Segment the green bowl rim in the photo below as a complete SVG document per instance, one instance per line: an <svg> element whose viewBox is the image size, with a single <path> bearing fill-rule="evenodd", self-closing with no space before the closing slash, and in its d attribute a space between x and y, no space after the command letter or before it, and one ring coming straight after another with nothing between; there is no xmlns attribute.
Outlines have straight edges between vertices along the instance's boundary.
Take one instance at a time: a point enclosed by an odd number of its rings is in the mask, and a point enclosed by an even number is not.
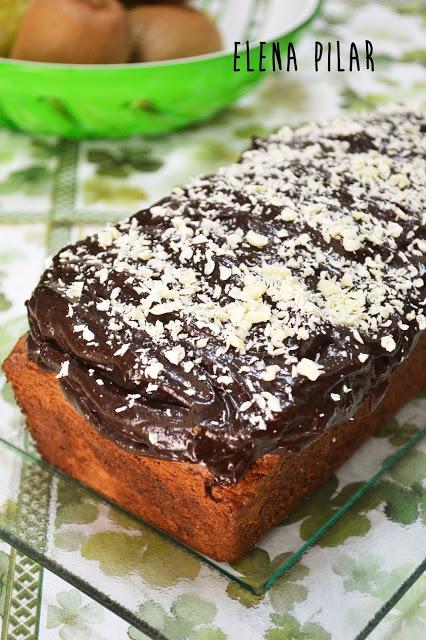
<svg viewBox="0 0 426 640"><path fill-rule="evenodd" d="M77 71L86 72L94 70L102 71L133 68L137 69L159 67L167 67L205 61L222 57L224 58L232 54L234 50L231 48L222 50L217 52L184 58L172 59L173 60L134 63L108 64L85 64L53 63L21 60L5 57L0 57L0 64L5 64L20 67L36 67L42 69L62 69L67 70L72 69ZM278 40L295 31L302 29L306 26L318 15L324 0L307 0L308 5L302 16L293 23L285 32L278 34L273 38L266 40L267 43ZM245 44L238 48L239 51L245 48Z"/></svg>

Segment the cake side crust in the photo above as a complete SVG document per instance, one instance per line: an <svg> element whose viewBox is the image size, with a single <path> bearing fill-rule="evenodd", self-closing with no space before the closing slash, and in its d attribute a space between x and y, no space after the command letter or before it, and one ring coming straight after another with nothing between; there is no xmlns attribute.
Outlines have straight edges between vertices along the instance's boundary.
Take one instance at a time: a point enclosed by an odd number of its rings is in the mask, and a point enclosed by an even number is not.
<svg viewBox="0 0 426 640"><path fill-rule="evenodd" d="M56 467L100 493L135 515L147 520L202 552L219 561L235 561L247 553L266 532L288 516L306 495L321 484L378 428L426 384L426 336L422 337L411 356L393 375L388 391L381 405L371 414L371 398L365 402L353 420L339 424L323 434L318 440L298 454L267 455L257 460L242 480L234 485L217 485L206 468L200 465L136 456L103 437L66 399L54 374L43 370L28 359L25 338L19 341L2 367L12 385L18 402L26 416L28 426L44 459Z"/></svg>

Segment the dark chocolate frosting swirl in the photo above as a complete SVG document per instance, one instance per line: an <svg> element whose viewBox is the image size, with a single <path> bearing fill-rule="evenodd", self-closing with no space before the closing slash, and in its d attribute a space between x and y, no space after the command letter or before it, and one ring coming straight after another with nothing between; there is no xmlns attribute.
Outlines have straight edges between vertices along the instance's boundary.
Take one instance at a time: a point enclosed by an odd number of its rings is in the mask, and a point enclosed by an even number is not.
<svg viewBox="0 0 426 640"><path fill-rule="evenodd" d="M257 139L238 163L194 182L126 221L68 247L53 258L28 303L30 327L28 350L31 360L56 372L66 396L106 438L137 454L203 464L218 482L239 481L254 460L270 452L299 451L335 424L352 417L368 396L373 409L383 396L391 373L408 357L425 327L425 111L397 106L360 116L280 131L265 140Z"/></svg>

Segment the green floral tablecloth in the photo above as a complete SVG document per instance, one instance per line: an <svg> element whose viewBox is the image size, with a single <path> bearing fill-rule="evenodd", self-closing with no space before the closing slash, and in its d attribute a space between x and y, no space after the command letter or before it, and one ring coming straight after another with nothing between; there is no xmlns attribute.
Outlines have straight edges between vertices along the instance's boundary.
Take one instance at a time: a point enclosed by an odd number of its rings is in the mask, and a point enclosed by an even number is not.
<svg viewBox="0 0 426 640"><path fill-rule="evenodd" d="M169 189L193 176L234 160L253 135L262 135L282 124L294 124L313 119L327 118L342 111L369 108L390 101L426 98L426 6L422 0L390 0L386 2L357 0L328 0L321 15L299 49L299 72L270 77L254 93L207 125L159 139L80 143L35 137L0 129L0 360L5 356L26 327L23 303L34 285L42 268L43 259L68 241L80 238L109 221L123 217L167 193ZM2 543L0 547L0 590L1 640L32 639L92 640L128 638L142 640L143 635L48 571L42 569L26 556ZM200 595L182 595L171 601L168 612L159 605L147 605L146 616L155 616L168 628L169 637L178 640L241 640L235 625L227 622L226 612ZM333 634L332 625L312 622L303 605L306 588L301 585L308 569L300 563L288 579L293 582L292 596L284 597L285 609L279 607L271 616L270 626L261 633L254 631L253 637L268 640L324 640L341 637ZM376 72L344 73L315 73L312 67L313 40L351 42L363 42L367 37L375 45ZM373 638L401 639L426 637L426 578L422 576L373 632ZM381 565L380 557L368 554L356 560L343 556L333 569L356 600L359 595L392 588L393 577ZM10 391L1 378L3 401L1 413L2 422L11 433L17 428L14 410L10 404ZM253 611L254 601L240 596L242 604ZM402 437L391 430L387 435L390 440ZM349 622L347 639L352 639Z"/></svg>

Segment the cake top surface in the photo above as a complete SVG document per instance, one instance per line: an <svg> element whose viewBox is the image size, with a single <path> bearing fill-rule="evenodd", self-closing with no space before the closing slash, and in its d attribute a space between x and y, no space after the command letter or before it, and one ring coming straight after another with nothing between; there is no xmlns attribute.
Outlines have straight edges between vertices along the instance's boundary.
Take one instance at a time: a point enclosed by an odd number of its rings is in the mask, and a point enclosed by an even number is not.
<svg viewBox="0 0 426 640"><path fill-rule="evenodd" d="M392 371L408 356L421 332L426 328L425 291L426 255L426 111L421 107L393 106L355 117L302 126L294 131L286 127L266 139L257 139L237 163L178 188L159 203L60 252L49 264L29 303L30 356L55 369L63 387L77 406L105 435L137 453L201 463L220 481L239 480L254 459L272 451L301 449L332 425L353 416L368 395L381 399Z"/></svg>

